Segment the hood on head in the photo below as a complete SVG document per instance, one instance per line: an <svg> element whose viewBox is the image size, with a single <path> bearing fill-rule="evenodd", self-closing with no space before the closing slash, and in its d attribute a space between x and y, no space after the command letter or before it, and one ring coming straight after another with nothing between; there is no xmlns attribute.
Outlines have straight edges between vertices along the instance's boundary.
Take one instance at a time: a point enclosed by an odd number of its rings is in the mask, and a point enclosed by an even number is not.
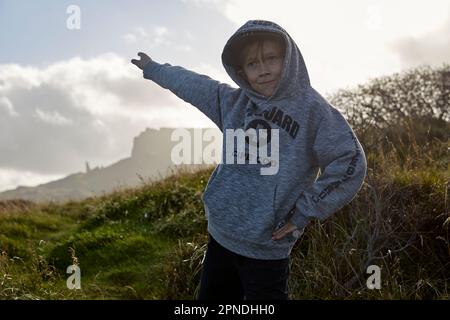
<svg viewBox="0 0 450 320"><path fill-rule="evenodd" d="M245 91L248 96L258 100L277 100L292 96L297 95L310 86L310 82L305 63L299 49L294 41L284 29L275 23L263 20L250 20L242 26L230 37L225 46L222 53L222 63L227 73L236 84ZM281 36L285 44L285 53L281 78L277 88L272 96L268 98L257 92L253 89L245 79L238 75L237 56L237 52L246 38L256 35L264 34L265 33L270 33Z"/></svg>

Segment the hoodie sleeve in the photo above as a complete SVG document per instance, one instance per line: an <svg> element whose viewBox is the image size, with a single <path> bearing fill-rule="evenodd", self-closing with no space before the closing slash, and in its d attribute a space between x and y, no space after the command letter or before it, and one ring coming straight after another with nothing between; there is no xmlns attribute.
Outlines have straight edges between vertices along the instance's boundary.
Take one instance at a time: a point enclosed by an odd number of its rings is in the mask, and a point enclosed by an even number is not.
<svg viewBox="0 0 450 320"><path fill-rule="evenodd" d="M350 126L341 113L330 105L325 114L321 119L318 126L313 146L313 152L321 173L318 179L301 193L295 204L291 221L301 230L309 223L311 219L316 218L322 221L330 216L352 200L360 189L363 183L366 174L367 166L366 157L361 145Z"/></svg>
<svg viewBox="0 0 450 320"><path fill-rule="evenodd" d="M143 77L153 81L163 88L168 89L180 98L196 107L209 118L222 130L222 118L221 101L225 101L224 96L231 91L236 90L227 84L221 83L206 76L186 69L180 66L173 66L167 63L163 64L152 61L143 68Z"/></svg>

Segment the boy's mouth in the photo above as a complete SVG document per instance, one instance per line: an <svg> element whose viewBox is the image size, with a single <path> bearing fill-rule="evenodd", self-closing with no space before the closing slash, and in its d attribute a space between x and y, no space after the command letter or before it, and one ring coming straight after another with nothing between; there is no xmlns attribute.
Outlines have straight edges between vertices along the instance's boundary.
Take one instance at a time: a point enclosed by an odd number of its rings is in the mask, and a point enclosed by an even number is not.
<svg viewBox="0 0 450 320"><path fill-rule="evenodd" d="M260 85L263 85L272 83L276 80L270 80L272 81L268 81L260 83Z"/></svg>

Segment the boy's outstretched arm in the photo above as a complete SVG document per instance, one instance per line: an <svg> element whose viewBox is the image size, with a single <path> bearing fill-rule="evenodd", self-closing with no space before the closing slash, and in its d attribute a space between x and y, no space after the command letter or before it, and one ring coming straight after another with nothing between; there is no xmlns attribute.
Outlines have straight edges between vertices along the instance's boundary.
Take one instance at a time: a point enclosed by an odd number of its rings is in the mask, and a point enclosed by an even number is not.
<svg viewBox="0 0 450 320"><path fill-rule="evenodd" d="M308 188L303 190L296 202L293 215L291 221L300 231L308 224L311 219L316 218L322 221L330 216L352 200L360 189L364 181L367 169L367 164L365 154L360 143L348 123L339 111L331 106L320 121L313 147L314 154L321 171L319 178Z"/></svg>
<svg viewBox="0 0 450 320"><path fill-rule="evenodd" d="M186 69L180 66L173 66L167 63L163 64L157 63L144 53L139 52L140 60L134 59L130 61L142 70L144 78L153 81L162 87L168 89L180 98L196 107L207 116L222 130L222 118L226 110L223 110L224 105L220 102L225 100L224 96L232 91L236 90L227 84L221 83L206 76Z"/></svg>

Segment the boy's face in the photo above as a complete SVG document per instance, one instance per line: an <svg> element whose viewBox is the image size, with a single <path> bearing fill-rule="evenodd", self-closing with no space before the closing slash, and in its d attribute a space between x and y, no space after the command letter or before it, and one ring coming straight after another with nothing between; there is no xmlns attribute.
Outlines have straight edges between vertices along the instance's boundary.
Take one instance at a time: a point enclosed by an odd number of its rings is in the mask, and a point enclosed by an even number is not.
<svg viewBox="0 0 450 320"><path fill-rule="evenodd" d="M242 72L241 74L248 82L253 89L264 96L269 97L273 94L281 78L283 63L283 49L279 43L273 40L264 40L262 43L262 48L258 48L259 46L258 42L253 43L243 48L242 63Z"/></svg>

